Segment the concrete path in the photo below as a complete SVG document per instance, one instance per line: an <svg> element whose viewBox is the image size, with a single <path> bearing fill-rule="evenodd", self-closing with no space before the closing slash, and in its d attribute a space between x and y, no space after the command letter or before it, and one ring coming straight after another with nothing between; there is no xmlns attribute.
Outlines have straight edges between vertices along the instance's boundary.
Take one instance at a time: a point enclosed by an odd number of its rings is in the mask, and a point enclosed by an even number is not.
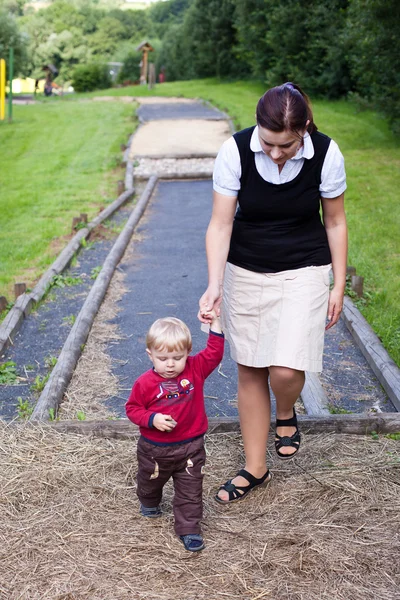
<svg viewBox="0 0 400 600"><path fill-rule="evenodd" d="M136 132L132 141L130 153L130 159L140 156L152 157L157 156L171 157L200 156L208 155L215 156L222 144L231 134L230 127L225 115L219 111L200 102L182 102L174 101L168 104L165 100L159 103L154 102L141 104L137 112L139 119L143 123Z"/></svg>

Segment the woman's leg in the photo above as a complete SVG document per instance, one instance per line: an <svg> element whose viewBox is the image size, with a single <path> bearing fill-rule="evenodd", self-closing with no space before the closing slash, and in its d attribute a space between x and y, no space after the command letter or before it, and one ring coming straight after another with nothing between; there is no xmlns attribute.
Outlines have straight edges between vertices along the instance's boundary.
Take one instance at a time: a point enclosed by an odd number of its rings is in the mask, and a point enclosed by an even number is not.
<svg viewBox="0 0 400 600"><path fill-rule="evenodd" d="M262 477L267 472L266 459L266 448L270 423L270 397L268 384L269 368L258 368L248 367L238 364L238 409L246 459L245 469L256 478ZM238 486L245 486L249 483L245 478L238 476L233 479L233 483ZM221 490L217 494L222 500L227 501L229 496L227 491Z"/></svg>
<svg viewBox="0 0 400 600"><path fill-rule="evenodd" d="M276 399L276 410L278 419L290 419L293 415L293 407L304 385L305 375L303 371L277 366L269 366L270 378L270 384ZM290 436L295 433L296 428L292 426L290 427L277 427L277 433L281 436ZM290 446L285 446L280 449L280 453L288 455L295 453L297 448Z"/></svg>

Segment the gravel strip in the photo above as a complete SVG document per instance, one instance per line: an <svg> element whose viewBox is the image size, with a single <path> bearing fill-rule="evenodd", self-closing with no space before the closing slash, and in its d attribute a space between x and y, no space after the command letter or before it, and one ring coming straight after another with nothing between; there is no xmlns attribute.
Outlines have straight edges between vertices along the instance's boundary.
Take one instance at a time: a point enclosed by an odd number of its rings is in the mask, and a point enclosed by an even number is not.
<svg viewBox="0 0 400 600"><path fill-rule="evenodd" d="M208 171L212 173L214 165L214 158L190 159L176 159L172 158L158 159L143 158L141 159L137 159L134 163L134 175L137 177L150 177L151 174L156 173L160 176L163 174L167 174L173 172L181 173L192 172L201 172Z"/></svg>

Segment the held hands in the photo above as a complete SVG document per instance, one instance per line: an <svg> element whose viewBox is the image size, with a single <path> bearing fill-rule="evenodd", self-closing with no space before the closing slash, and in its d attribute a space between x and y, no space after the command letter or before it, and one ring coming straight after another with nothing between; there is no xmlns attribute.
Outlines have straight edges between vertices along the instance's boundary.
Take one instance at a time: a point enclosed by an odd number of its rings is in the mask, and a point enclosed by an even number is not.
<svg viewBox="0 0 400 600"><path fill-rule="evenodd" d="M211 286L210 285L199 301L199 307L198 318L202 323L211 324L215 318L220 316L220 307L222 300L222 286L218 285Z"/></svg>
<svg viewBox="0 0 400 600"><path fill-rule="evenodd" d="M177 423L170 415L166 415L158 413L154 416L153 423L154 427L161 431L170 432L174 429Z"/></svg>
<svg viewBox="0 0 400 600"><path fill-rule="evenodd" d="M343 306L343 301L344 293L342 290L338 290L334 287L330 292L327 317L329 321L325 328L326 331L336 324L339 319Z"/></svg>

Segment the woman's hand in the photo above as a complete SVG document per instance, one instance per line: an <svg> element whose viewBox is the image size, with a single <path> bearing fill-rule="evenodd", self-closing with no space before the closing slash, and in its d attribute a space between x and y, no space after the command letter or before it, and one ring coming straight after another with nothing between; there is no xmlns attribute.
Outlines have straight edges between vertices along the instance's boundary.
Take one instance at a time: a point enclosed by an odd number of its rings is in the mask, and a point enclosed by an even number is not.
<svg viewBox="0 0 400 600"><path fill-rule="evenodd" d="M343 303L344 293L342 289L339 290L334 288L330 291L327 317L329 322L324 329L326 330L330 329L332 326L336 324L339 319L343 307Z"/></svg>
<svg viewBox="0 0 400 600"><path fill-rule="evenodd" d="M202 296L199 301L199 306L198 319L203 323L210 324L212 320L212 316L211 311L215 311L215 313L219 318L220 314L220 307L222 300L222 285L216 285L212 286L210 285Z"/></svg>

